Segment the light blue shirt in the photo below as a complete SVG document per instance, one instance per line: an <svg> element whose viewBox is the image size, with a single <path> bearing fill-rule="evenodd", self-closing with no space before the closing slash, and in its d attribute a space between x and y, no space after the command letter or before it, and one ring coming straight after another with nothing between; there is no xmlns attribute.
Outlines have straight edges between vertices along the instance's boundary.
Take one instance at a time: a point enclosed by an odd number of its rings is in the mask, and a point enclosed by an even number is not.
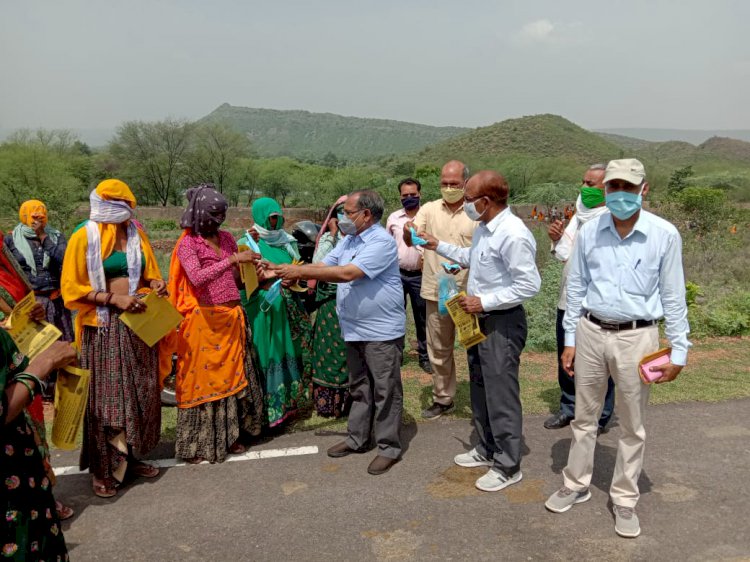
<svg viewBox="0 0 750 562"><path fill-rule="evenodd" d="M323 259L322 263L329 266L343 266L353 264L363 271L365 276L351 282L337 284L337 310L343 338L346 342L369 341L389 341L405 335L405 314L403 290L399 270L397 248L394 240L380 224L375 224L358 235L345 236L332 251Z"/></svg>
<svg viewBox="0 0 750 562"><path fill-rule="evenodd" d="M622 240L617 232L611 214L607 213L586 223L580 230L573 252L567 288L567 307L563 325L565 330L565 346L574 346L576 327L581 316L588 311L599 319L617 322L665 319L665 333L672 347L671 362L676 365L685 365L690 344L687 338L689 330L682 259L682 242L678 231L672 224L642 209L633 230Z"/></svg>
<svg viewBox="0 0 750 562"><path fill-rule="evenodd" d="M540 289L541 281L535 262L536 244L534 237L521 219L512 214L511 209L507 208L487 223L481 222L474 232L470 248L459 247L441 241L436 250L438 254L452 260L469 269L467 293L480 298L484 312L511 308L536 295Z"/></svg>

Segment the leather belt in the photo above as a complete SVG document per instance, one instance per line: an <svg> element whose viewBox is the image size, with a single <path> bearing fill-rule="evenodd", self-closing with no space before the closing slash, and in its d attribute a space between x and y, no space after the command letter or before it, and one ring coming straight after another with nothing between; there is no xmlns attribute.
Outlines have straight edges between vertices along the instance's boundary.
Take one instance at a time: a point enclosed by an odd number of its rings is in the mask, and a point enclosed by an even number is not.
<svg viewBox="0 0 750 562"><path fill-rule="evenodd" d="M606 321L598 318L589 312L586 312L585 316L588 320L606 330L619 331L635 329L653 326L657 324L657 320L643 320L641 319L623 322Z"/></svg>
<svg viewBox="0 0 750 562"><path fill-rule="evenodd" d="M422 270L408 270L400 268L400 274L407 277L414 277L422 275Z"/></svg>

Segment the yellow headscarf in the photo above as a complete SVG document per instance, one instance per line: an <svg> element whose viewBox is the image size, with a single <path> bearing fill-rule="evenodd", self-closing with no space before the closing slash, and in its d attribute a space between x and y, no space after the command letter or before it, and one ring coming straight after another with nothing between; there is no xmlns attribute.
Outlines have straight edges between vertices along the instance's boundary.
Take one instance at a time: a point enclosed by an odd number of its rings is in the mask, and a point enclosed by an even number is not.
<svg viewBox="0 0 750 562"><path fill-rule="evenodd" d="M118 179L106 179L99 183L95 189L95 191L103 200L120 200L128 202L131 208L136 208L137 203L136 199L128 185L124 182Z"/></svg>
<svg viewBox="0 0 750 562"><path fill-rule="evenodd" d="M42 221L44 226L46 226L48 219L47 209L44 203L38 200L33 199L25 201L20 207L19 214L20 222L24 225L30 227L34 219L38 218Z"/></svg>

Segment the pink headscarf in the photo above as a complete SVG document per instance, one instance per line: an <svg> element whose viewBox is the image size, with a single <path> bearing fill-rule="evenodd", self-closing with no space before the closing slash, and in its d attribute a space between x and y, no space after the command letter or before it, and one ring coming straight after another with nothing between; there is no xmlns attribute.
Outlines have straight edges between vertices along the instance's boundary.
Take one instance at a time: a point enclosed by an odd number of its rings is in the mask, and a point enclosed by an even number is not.
<svg viewBox="0 0 750 562"><path fill-rule="evenodd" d="M338 198L335 203L330 209L326 217L316 238L315 245L315 251L317 251L320 239L328 229L328 225L333 216L336 207L345 202L348 196L344 195ZM313 279L307 281L308 291L313 292L317 284L317 280L311 280Z"/></svg>

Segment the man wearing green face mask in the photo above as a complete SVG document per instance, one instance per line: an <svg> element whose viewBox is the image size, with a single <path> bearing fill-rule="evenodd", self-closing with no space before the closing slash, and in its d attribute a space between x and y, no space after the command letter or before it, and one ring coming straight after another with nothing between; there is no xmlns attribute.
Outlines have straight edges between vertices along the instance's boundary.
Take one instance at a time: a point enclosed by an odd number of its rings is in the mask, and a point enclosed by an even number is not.
<svg viewBox="0 0 750 562"><path fill-rule="evenodd" d="M557 429L567 426L573 420L575 411L575 383L573 378L566 373L560 360L564 345L564 332L562 324L565 312L567 278L570 266L568 260L571 255L576 237L582 225L608 211L605 205L604 186L603 181L607 164L599 163L589 167L583 177L580 195L576 202L576 212L567 227L563 229L563 223L559 220L553 222L549 227L548 234L551 240L551 250L555 258L565 263L562 275L556 325L558 368L558 382L561 390L560 411L544 421L544 427L548 429ZM610 376L603 410L599 419L599 433L605 432L614 408L614 382Z"/></svg>

